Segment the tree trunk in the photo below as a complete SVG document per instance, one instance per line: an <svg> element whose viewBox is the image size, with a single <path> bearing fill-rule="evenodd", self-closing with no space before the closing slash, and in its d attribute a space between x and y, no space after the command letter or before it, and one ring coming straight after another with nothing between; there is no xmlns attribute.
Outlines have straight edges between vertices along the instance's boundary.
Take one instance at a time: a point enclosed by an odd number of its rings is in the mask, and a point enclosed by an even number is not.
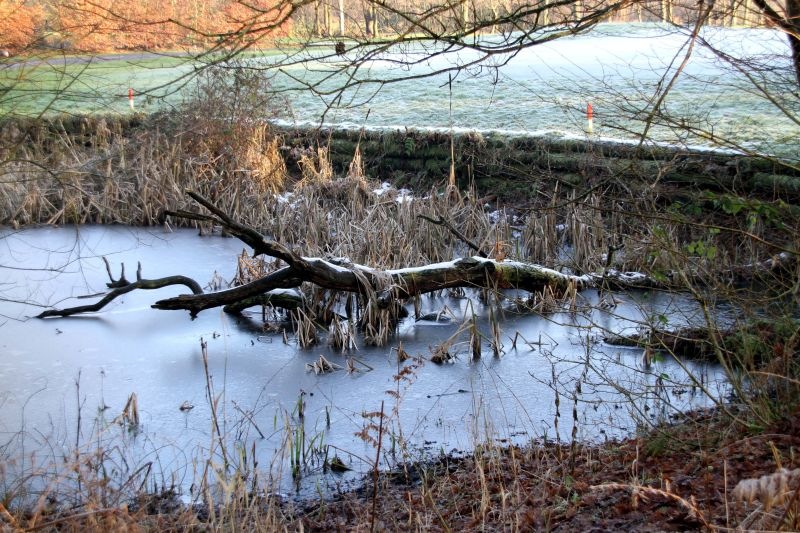
<svg viewBox="0 0 800 533"><path fill-rule="evenodd" d="M364 31L367 37L372 37L372 23L371 25L372 9L373 9L371 3L366 6L362 6L362 12L364 20Z"/></svg>
<svg viewBox="0 0 800 533"><path fill-rule="evenodd" d="M409 297L450 288L519 289L535 293L549 291L557 297L573 295L585 287L597 287L602 291L620 289L675 288L668 275L665 279L657 279L638 273L627 273L607 269L602 273L579 276L566 274L534 264L481 257L469 257L442 263L390 270L379 270L347 261L302 256L279 243L266 238L253 228L236 221L207 199L194 192L187 192L189 196L209 211L211 215L187 212L169 212L167 215L217 224L252 248L255 256L265 255L284 261L287 266L239 287L212 293L203 293L196 282L182 276L174 276L157 280L141 279L141 266L137 273L137 281L132 283L124 279L124 270L119 280L112 279L108 286L114 290L97 304L44 312L39 317L62 316L97 311L117 296L138 288L154 289L177 284L188 286L193 293L157 301L152 308L168 310L188 310L193 317L203 310L223 306L230 312L238 312L249 306L270 304L277 307L297 308L303 300L297 291L289 291L308 281L322 289L363 294L382 308L388 308ZM742 279L764 272L779 273L796 265L796 256L781 254L770 260L749 265L740 271L730 271L731 280ZM683 272L675 279L702 282L704 278Z"/></svg>
<svg viewBox="0 0 800 533"><path fill-rule="evenodd" d="M787 31L787 36L789 40L792 51L792 57L795 73L796 81L800 86L800 0L787 0L786 10L787 12L787 19L790 25L790 31Z"/></svg>
<svg viewBox="0 0 800 533"><path fill-rule="evenodd" d="M672 23L673 21L673 17L672 0L661 0L661 18L663 22Z"/></svg>
<svg viewBox="0 0 800 533"><path fill-rule="evenodd" d="M751 20L753 17L752 8L750 0L742 0L741 4L740 19L740 25L747 27L751 26Z"/></svg>
<svg viewBox="0 0 800 533"><path fill-rule="evenodd" d="M778 12L765 0L753 0L753 2L763 15L769 24L777 27L785 33L789 41L791 52L792 64L797 85L800 86L800 0L786 0L784 14Z"/></svg>

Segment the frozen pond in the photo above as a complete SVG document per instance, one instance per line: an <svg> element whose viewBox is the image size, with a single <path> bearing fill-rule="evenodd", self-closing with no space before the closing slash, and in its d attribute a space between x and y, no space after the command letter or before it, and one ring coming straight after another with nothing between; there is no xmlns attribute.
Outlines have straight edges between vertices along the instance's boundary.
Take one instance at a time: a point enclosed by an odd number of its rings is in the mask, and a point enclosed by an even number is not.
<svg viewBox="0 0 800 533"><path fill-rule="evenodd" d="M188 488L202 469L202 458L220 455L219 441L212 440L212 417L206 390L207 378L200 346L201 338L208 342L208 368L218 402L219 425L229 450L255 450L261 467L288 470L288 443L302 425L307 453L302 479L304 489L314 492L317 483L333 485L370 469L377 450L357 435L369 422L363 414L384 410L384 465L420 450L433 454L466 451L487 440L506 442L571 438L575 407L577 439L600 440L629 434L641 421L658 419L666 402L681 410L710 403L680 365L666 357L645 369L640 350L611 347L601 342L604 332L633 328L641 321L667 320L674 325L695 321L692 303L678 297L656 294L618 295L621 303L612 313L593 309L598 297L592 291L579 296L577 311L539 316L479 305L478 300L436 295L422 299L424 308L453 317L448 324L404 319L386 348L362 346L348 354L333 352L324 342L311 349L299 349L292 333L263 331L258 309L249 317L228 316L220 310L205 311L192 321L187 313L152 310L151 302L186 291L181 287L129 293L99 313L63 319L27 319L42 310L32 304L63 307L85 302L66 298L104 291L107 278L101 256L107 256L117 274L122 261L131 280L139 260L146 279L182 273L207 284L216 270L227 279L234 274L235 257L244 247L238 240L199 236L189 229L175 232L119 227L66 227L5 231L0 238L0 265L4 274L0 292L0 451L9 464L24 470L59 462L76 444L85 451L119 441L131 471L149 460L164 480ZM485 338L482 359L472 360L467 333L456 338L450 352L458 356L452 364L437 365L428 360L397 362L398 343L412 356L430 357L430 349L453 336L473 309ZM714 366L688 361L684 366L716 396L726 395L721 371ZM131 392L137 395L141 425L134 434L111 422L122 411ZM305 367L321 355L345 367L346 355L356 356L360 372L339 371L317 375ZM500 315L502 356L492 356L489 313ZM348 474L322 473L324 449L354 470ZM298 416L298 399L304 401L304 418ZM289 474L284 474L284 490L291 486ZM404 380L395 378L407 366Z"/></svg>

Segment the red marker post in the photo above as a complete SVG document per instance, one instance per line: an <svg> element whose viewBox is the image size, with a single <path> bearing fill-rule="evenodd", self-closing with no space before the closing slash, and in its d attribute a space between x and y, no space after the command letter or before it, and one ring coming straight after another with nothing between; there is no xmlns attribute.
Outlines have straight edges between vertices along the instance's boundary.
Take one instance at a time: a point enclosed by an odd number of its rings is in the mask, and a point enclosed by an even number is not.
<svg viewBox="0 0 800 533"><path fill-rule="evenodd" d="M593 132L593 108L591 103L588 103L587 108L587 132L590 134L594 133Z"/></svg>
<svg viewBox="0 0 800 533"><path fill-rule="evenodd" d="M135 109L134 100L134 92L132 88L129 88L128 94L129 104L132 111Z"/></svg>

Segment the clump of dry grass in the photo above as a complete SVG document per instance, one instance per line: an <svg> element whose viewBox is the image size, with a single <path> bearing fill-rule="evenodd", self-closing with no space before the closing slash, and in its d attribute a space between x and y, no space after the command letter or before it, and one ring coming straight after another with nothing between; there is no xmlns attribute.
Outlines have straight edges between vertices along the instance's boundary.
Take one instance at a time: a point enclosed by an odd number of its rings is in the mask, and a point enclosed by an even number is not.
<svg viewBox="0 0 800 533"><path fill-rule="evenodd" d="M301 179L297 186L301 188L306 186L326 184L332 181L333 177L333 169L330 160L329 152L327 147L317 146L316 149L311 149L300 157L299 164L301 171Z"/></svg>
<svg viewBox="0 0 800 533"><path fill-rule="evenodd" d="M243 528L249 530L273 530L289 526L294 522L289 509L283 509L271 481L256 481L255 473L236 472L216 481L218 491L226 496L220 499L188 505L182 502L177 489L157 485L161 475L152 461L135 468L118 447L109 445L108 449L100 447L83 453L77 452L45 470L30 474L30 483L36 482L40 488L29 494L4 493L0 506L0 529L12 531L79 531L94 532L130 530L166 530ZM210 488L200 484L196 487L199 495L209 492Z"/></svg>
<svg viewBox="0 0 800 533"><path fill-rule="evenodd" d="M192 92L176 110L133 120L120 117L34 119L27 121L6 121L0 124L0 223L18 225L42 223L53 224L122 223L133 225L154 225L163 222L163 210L188 207L184 191L191 188L206 195L235 215L251 221L259 218L261 198L282 191L288 174L281 152L282 142L267 123L284 106L269 89L268 80L257 72L228 66L206 70Z"/></svg>
<svg viewBox="0 0 800 533"><path fill-rule="evenodd" d="M572 202L568 209L566 223L567 237L572 246L573 259L576 265L586 266L588 270L596 270L602 262L600 256L606 249L606 240L608 235L605 226L599 207L600 201L596 195L592 195L584 202ZM573 201L577 193L573 192Z"/></svg>
<svg viewBox="0 0 800 533"><path fill-rule="evenodd" d="M223 145L205 136L202 141L181 122L186 118L176 114L148 118L145 124L129 130L107 126L111 119L88 123L80 134L86 141L78 143L77 135L57 120L45 126L50 137L39 138L39 144L32 144L29 134L19 134L0 149L0 223L18 225L43 223L54 224L122 223L133 225L154 225L163 222L163 211L178 207L188 207L184 191L190 189L201 191L237 215L249 219L258 213L257 200L281 190L287 177L285 163L279 151L282 142L264 126L252 126Z"/></svg>
<svg viewBox="0 0 800 533"><path fill-rule="evenodd" d="M245 151L242 155L241 162L244 168L243 172L251 172L249 179L255 182L256 189L264 194L271 193L275 194L283 191L288 174L285 162L280 153L281 138L272 134L267 125L255 127L247 143Z"/></svg>

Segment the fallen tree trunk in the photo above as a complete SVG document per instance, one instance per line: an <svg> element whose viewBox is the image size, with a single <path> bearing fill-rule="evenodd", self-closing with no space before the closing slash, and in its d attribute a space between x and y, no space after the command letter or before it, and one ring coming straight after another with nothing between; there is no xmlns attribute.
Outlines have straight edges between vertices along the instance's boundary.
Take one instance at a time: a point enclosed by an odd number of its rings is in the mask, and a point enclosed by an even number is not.
<svg viewBox="0 0 800 533"><path fill-rule="evenodd" d="M193 199L210 211L211 215L179 211L166 213L171 216L211 222L221 226L229 233L251 247L255 256L263 254L284 261L288 266L255 281L230 290L209 294L185 295L158 301L152 307L159 309L187 309L193 316L205 309L222 305L231 305L262 294L270 289L295 287L304 282L310 282L323 289L376 295L378 303L387 306L394 300L454 287L488 287L501 289L516 288L534 292L548 287L557 293L563 293L573 285L577 290L593 283L592 277L570 275L533 264L511 261L498 261L481 257L470 257L442 263L394 270L379 270L352 263L344 259L329 259L304 257L277 242L267 238L254 229L238 222L198 193L187 192ZM240 305L228 309L240 309Z"/></svg>
<svg viewBox="0 0 800 533"><path fill-rule="evenodd" d="M762 363L771 358L785 354L793 354L800 342L800 322L792 319L782 323L764 320L755 320L725 327L686 327L669 330L656 328L643 332L627 335L609 335L603 339L607 344L619 346L640 347L647 349L664 350L682 358L705 359L716 358L718 351L737 355L740 364Z"/></svg>
<svg viewBox="0 0 800 533"><path fill-rule="evenodd" d="M300 306L301 298L297 292L293 295L278 289L288 289L300 286L303 280L290 268L283 268L251 282L240 286L216 292L184 295L158 301L151 306L156 309L169 310L188 310L193 318L202 310L224 306L230 312L238 312L247 307L269 303L274 306L292 309Z"/></svg>
<svg viewBox="0 0 800 533"><path fill-rule="evenodd" d="M302 296L294 289L307 281L322 289L363 294L382 308L387 308L394 303L412 296L452 288L520 289L531 292L541 292L547 289L557 296L574 293L589 287L598 287L601 291L635 289L675 289L676 283L668 277L662 280L639 273L621 272L606 268L603 274L571 275L530 263L500 260L483 257L469 257L441 263L390 270L381 270L353 263L346 259L328 259L302 256L280 243L263 236L256 230L235 220L203 196L190 191L188 195L211 213L205 214L184 211L168 212L169 216L208 222L219 225L253 249L254 256L266 255L285 262L287 266L238 287L205 294L196 282L180 275L158 280L144 280L137 272L137 282L130 283L122 277L115 281L109 272L112 282L107 285L114 290L96 304L43 312L39 317L62 316L97 311L118 296L138 288L151 289L180 284L187 286L193 293L156 301L152 308L167 310L188 310L192 317L209 308L224 307L226 312L236 313L250 306L267 304L292 310L302 304ZM751 269L757 271L780 269L797 260L792 254L784 254L768 262L752 264Z"/></svg>
<svg viewBox="0 0 800 533"><path fill-rule="evenodd" d="M618 346L639 347L660 350L665 350L678 356L699 359L705 359L714 355L714 343L718 344L720 340L731 335L734 330L718 330L706 327L688 327L672 330L654 329L646 332L627 335L608 335L603 340L608 344Z"/></svg>
<svg viewBox="0 0 800 533"><path fill-rule="evenodd" d="M184 295L157 301L152 307L158 309L176 310L180 309L189 310L193 316L203 310L224 305L228 311L235 312L246 307L246 300L262 295L267 290L298 286L300 281L309 281L321 288L346 292L354 292L367 295L376 294L378 305L387 308L392 301L448 288L463 287L481 288L488 287L500 289L517 288L534 292L549 287L555 291L564 292L572 285L580 290L591 278L567 275L536 265L517 262L499 262L489 259L474 257L460 259L449 262L396 270L374 270L361 265L348 265L318 258L300 257L295 265L287 267L245 285L217 293ZM272 304L281 306L273 291L269 295Z"/></svg>

